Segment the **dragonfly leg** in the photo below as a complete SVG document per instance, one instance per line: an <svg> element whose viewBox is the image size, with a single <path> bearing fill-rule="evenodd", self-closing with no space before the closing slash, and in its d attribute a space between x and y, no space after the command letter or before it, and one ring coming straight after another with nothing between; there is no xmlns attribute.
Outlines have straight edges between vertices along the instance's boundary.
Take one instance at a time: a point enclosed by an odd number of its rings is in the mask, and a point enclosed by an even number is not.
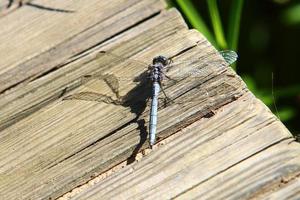
<svg viewBox="0 0 300 200"><path fill-rule="evenodd" d="M172 58L169 58L168 61L168 65L172 64L174 62ZM169 68L167 68L166 71L167 72L171 69Z"/></svg>
<svg viewBox="0 0 300 200"><path fill-rule="evenodd" d="M170 80L175 82L179 82L178 81L170 77L163 72L161 72L164 76L165 77Z"/></svg>
<svg viewBox="0 0 300 200"><path fill-rule="evenodd" d="M145 103L148 108L150 105L150 100L149 102L150 98L149 96L148 99L147 97Z"/></svg>
<svg viewBox="0 0 300 200"><path fill-rule="evenodd" d="M173 102L173 100L169 98L164 90L164 88L162 86L161 82L159 82L160 87L165 97L164 100L164 107L166 107L167 103L172 102Z"/></svg>

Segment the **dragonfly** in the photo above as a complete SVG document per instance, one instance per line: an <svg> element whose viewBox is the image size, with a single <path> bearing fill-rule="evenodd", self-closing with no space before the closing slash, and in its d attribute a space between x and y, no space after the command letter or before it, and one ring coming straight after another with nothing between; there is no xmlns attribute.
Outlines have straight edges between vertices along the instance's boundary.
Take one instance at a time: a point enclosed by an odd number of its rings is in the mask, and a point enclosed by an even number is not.
<svg viewBox="0 0 300 200"><path fill-rule="evenodd" d="M174 61L172 57L170 58L166 56L160 55L153 58L151 64L147 64L147 63L139 60L135 60L120 56L108 51L100 51L98 56L105 55L111 57L112 59L121 60L119 61L131 60L135 65L140 66L145 70L139 76L129 77L116 77L112 75L107 75L100 74L93 76L85 76L88 77L100 77L106 80L106 82L114 92L117 96L117 100L112 99L112 98L105 95L97 94L89 92L84 92L71 95L64 98L64 100L70 100L74 99L92 101L99 101L107 103L111 103L119 105L126 105L126 98L122 99L119 93L118 89L120 81L137 81L150 83L152 87L150 111L149 124L149 143L151 148L156 142L156 136L158 116L158 112L159 94L161 90L165 97L166 102L171 102L174 100L170 99L164 90L163 83L164 79L175 82L181 79L186 77L193 78L197 78L205 76L209 73L207 70L187 70L183 67L176 69L178 70L172 73L178 75L172 76L167 75L167 72L172 68L174 68L179 65L182 66L190 66L204 57L194 58L182 61ZM217 51L224 59L227 64L233 64L237 60L238 56L236 52L229 50ZM205 58L208 55L204 55Z"/></svg>

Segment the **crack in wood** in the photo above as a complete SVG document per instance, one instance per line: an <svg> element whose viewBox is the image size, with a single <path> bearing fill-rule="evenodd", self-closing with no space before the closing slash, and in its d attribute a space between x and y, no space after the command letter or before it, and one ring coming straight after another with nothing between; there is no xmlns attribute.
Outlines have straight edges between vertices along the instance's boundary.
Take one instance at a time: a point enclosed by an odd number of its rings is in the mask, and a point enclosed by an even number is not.
<svg viewBox="0 0 300 200"><path fill-rule="evenodd" d="M0 95L5 93L14 88L22 84L23 83L31 82L52 73L61 68L69 64L78 60L84 56L87 56L83 53L88 52L96 47L121 35L129 31L133 28L147 21L160 14L161 12L160 10L159 12L155 12L152 14L138 21L122 30L115 33L101 41L86 49L71 56L70 58L71 60L66 61L63 63L57 65L41 73L35 74L30 75L32 76L26 77L26 78L15 83L8 87L3 89L0 91ZM46 51L52 51L50 50L57 48L55 47L51 48L53 49L49 49ZM127 9L125 7L123 10L119 11L119 13ZM90 28L88 28L82 31L82 32L86 31ZM34 59L34 57L30 59Z"/></svg>

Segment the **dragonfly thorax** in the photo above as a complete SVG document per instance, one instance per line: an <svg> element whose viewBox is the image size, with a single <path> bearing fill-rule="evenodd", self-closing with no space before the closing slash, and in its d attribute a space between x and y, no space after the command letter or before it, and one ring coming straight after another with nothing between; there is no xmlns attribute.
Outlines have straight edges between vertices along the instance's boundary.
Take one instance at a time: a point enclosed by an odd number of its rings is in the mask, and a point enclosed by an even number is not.
<svg viewBox="0 0 300 200"><path fill-rule="evenodd" d="M162 70L163 72L163 67L164 67L162 63L155 63L157 64L153 64L152 67L150 74L150 78L152 82L157 82L158 80L158 82L162 81L163 77Z"/></svg>

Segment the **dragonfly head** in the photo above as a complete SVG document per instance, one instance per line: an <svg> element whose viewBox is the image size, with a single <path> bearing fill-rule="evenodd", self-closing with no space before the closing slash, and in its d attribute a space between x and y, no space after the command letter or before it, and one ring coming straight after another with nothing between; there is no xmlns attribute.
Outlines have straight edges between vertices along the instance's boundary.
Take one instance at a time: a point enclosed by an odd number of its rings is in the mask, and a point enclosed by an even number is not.
<svg viewBox="0 0 300 200"><path fill-rule="evenodd" d="M169 61L169 59L164 56L163 56L159 55L161 56L156 56L153 60L153 64L157 64L160 63L164 66L168 65Z"/></svg>

